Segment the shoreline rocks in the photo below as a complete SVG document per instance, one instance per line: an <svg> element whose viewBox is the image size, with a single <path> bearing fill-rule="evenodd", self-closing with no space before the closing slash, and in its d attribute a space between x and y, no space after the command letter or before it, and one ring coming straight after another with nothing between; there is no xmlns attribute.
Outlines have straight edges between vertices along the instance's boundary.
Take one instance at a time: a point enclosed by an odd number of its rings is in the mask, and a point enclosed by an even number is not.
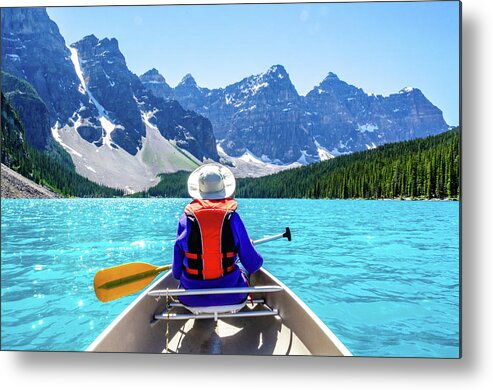
<svg viewBox="0 0 493 390"><path fill-rule="evenodd" d="M57 198L61 198L63 197L42 186L37 184L14 171L5 165L1 163L1 198L44 198L48 199Z"/></svg>

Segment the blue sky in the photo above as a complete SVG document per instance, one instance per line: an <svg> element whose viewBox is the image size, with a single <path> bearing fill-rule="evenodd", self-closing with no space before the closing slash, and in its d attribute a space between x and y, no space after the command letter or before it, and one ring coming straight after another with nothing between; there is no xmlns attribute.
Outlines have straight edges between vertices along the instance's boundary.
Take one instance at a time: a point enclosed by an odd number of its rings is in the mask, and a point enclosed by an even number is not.
<svg viewBox="0 0 493 390"><path fill-rule="evenodd" d="M68 44L92 33L99 38L117 38L130 70L139 75L155 66L171 86L176 86L185 74L191 73L199 85L208 88L223 87L250 75L261 73L276 63L284 65L299 93L305 94L322 81L329 71L336 73L342 80L362 88L365 92L387 95L407 86L419 87L427 97L444 112L445 121L453 126L459 123L459 14L458 1L443 2L288 4L171 6L81 7L49 8L47 13L58 25Z"/></svg>

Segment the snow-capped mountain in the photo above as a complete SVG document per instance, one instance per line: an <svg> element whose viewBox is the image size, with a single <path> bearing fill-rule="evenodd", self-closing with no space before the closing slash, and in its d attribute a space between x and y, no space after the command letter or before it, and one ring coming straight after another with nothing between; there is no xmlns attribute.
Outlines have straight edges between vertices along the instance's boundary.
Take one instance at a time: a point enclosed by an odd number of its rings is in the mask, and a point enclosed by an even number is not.
<svg viewBox="0 0 493 390"><path fill-rule="evenodd" d="M398 93L387 96L367 94L361 89L351 85L341 80L333 73L329 73L327 77L316 87L306 95L305 101L306 113L308 119L307 124L315 140L335 155L373 148L382 144L401 141L436 134L448 130L449 126L445 122L441 111L436 107L416 88L405 88Z"/></svg>
<svg viewBox="0 0 493 390"><path fill-rule="evenodd" d="M21 116L29 142L40 150L57 141L70 154L78 172L94 181L116 187L126 187L129 191L147 188L157 182L157 173L192 169L205 160L222 161L233 166L236 174L258 176L278 170L331 158L336 155L372 148L385 143L400 141L439 133L448 129L441 112L416 88L406 88L390 96L372 95L343 81L331 73L305 96L299 95L283 65L274 65L261 74L253 75L224 88L209 89L198 85L192 75L187 74L175 88L170 87L163 76L154 68L138 77L129 70L117 40L90 35L68 46L44 8L2 8L2 70L10 74L4 77L3 91Z"/></svg>
<svg viewBox="0 0 493 390"><path fill-rule="evenodd" d="M166 101L149 93L144 87L140 79L127 68L124 56L120 51L116 39L106 39L99 40L92 34L71 45L72 59L80 80L80 90L87 93L91 100L97 107L105 133L102 142L113 143L121 147L131 154L135 154L140 150L146 131L146 125L150 124L158 128L162 136L177 143L180 147L190 152L200 160L211 159L218 160L215 143L210 122L205 118L192 111L185 111L177 101Z"/></svg>
<svg viewBox="0 0 493 390"><path fill-rule="evenodd" d="M2 8L1 13L2 35L2 71L10 74L31 84L46 106L52 127L57 121L61 126L68 124L76 108L82 106L88 107L87 116L93 116L98 115L95 107L89 105L88 97L78 91L79 80L70 59L70 51L60 33L56 24L48 18L45 8ZM46 145L52 133L48 131L33 133L37 145ZM31 123L24 123L26 133L30 133Z"/></svg>
<svg viewBox="0 0 493 390"><path fill-rule="evenodd" d="M435 106L416 88L405 88L398 93L387 96L368 94L361 89L342 81L333 73L329 72L326 78L305 96L299 95L282 65L275 65L262 74L251 76L224 88L210 89L199 87L191 75L187 75L174 90L167 85L166 92L158 96L176 99L183 105L209 118L220 145L220 152L235 158L249 155L264 163L285 164L296 162L304 164L327 159L338 155L372 148L385 143L401 141L441 133L449 128L443 118L442 112ZM150 84L143 81L145 87L154 93ZM153 70L154 78L163 77Z"/></svg>
<svg viewBox="0 0 493 390"><path fill-rule="evenodd" d="M219 160L216 144L210 121L197 113L185 109L176 101L156 97L145 88L139 78L128 69L116 39L99 39L91 35L67 47L56 25L43 8L4 8L2 12L2 70L32 86L46 106L49 114L51 130L33 135L55 140L70 154L78 172L94 181L116 187L126 187L130 191L147 188L158 181L157 174L183 169L191 170L204 160ZM35 127L28 120L24 127ZM14 82L11 88L17 88Z"/></svg>
<svg viewBox="0 0 493 390"><path fill-rule="evenodd" d="M300 151L304 151L308 155L316 155L316 148L307 133L303 120L303 103L283 66L276 65L259 75L249 77L224 89L224 103L234 110L229 127L226 123L222 126L225 132L221 145L226 152L233 156L243 155L247 150L267 162L282 163L290 163L301 159ZM210 107L215 107L212 103Z"/></svg>

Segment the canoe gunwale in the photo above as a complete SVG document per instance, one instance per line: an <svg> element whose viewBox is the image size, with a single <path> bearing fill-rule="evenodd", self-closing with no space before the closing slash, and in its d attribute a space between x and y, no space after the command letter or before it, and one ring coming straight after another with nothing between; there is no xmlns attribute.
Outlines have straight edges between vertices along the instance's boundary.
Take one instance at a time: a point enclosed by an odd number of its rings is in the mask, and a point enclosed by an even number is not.
<svg viewBox="0 0 493 390"><path fill-rule="evenodd" d="M319 317L290 289L283 283L277 278L268 271L262 268L263 273L276 283L283 287L286 294L290 296L302 310L307 315L309 316L311 321L315 323L317 327L322 333L334 346L341 354L340 356L353 356L351 352L347 348ZM320 354L320 356L328 356L326 355ZM280 312L280 315L283 316L283 313ZM269 300L266 301L269 303ZM311 348L308 349L312 350Z"/></svg>
<svg viewBox="0 0 493 390"><path fill-rule="evenodd" d="M132 310L136 308L147 295L148 292L152 290L159 285L167 278L171 275L172 271L166 272L163 276L159 278L124 309L98 336L90 345L86 350L88 352L94 352L99 344L109 336L114 329ZM151 326L154 324L150 321Z"/></svg>

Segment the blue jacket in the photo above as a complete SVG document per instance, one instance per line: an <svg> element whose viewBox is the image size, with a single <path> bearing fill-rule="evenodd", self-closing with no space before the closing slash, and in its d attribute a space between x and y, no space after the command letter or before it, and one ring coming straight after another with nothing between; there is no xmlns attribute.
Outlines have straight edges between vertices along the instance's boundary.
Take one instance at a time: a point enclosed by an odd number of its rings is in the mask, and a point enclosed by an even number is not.
<svg viewBox="0 0 493 390"><path fill-rule="evenodd" d="M180 287L187 289L221 288L226 287L244 287L248 285L245 277L238 266L236 264L234 271L218 279L202 280L189 279L183 269L186 265L187 260L184 253L189 252L188 247L188 239L191 229L191 224L185 213L180 217L178 226L176 240L174 248L173 271L173 276L180 281ZM256 272L263 265L263 258L255 249L249 237L243 222L238 214L235 211L230 219L230 223L234 238L235 246L235 250L243 267L250 273ZM236 304L241 302L246 298L247 294L228 294L226 295L211 295L191 296L181 297L180 300L185 305L194 307L205 306L212 306Z"/></svg>

